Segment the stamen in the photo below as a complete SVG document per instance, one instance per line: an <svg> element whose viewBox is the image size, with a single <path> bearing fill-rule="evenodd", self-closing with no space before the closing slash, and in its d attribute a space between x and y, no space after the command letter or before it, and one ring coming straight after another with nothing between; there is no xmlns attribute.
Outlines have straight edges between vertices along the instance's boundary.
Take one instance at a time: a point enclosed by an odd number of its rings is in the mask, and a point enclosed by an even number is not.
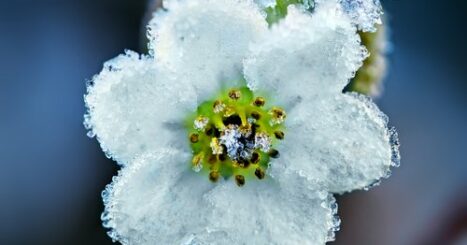
<svg viewBox="0 0 467 245"><path fill-rule="evenodd" d="M222 101L218 100L216 100L213 105L213 109L214 113L219 113L223 111L224 111L224 110L226 106Z"/></svg>
<svg viewBox="0 0 467 245"><path fill-rule="evenodd" d="M215 164L217 161L217 156L215 155L211 155L213 154L209 155L208 162L211 164Z"/></svg>
<svg viewBox="0 0 467 245"><path fill-rule="evenodd" d="M275 158L279 158L280 155L279 151L278 151L274 149L273 149L269 151L268 154L270 157Z"/></svg>
<svg viewBox="0 0 467 245"><path fill-rule="evenodd" d="M209 175L209 180L213 182L217 182L219 178L220 175L219 174L217 171L211 171Z"/></svg>
<svg viewBox="0 0 467 245"><path fill-rule="evenodd" d="M265 178L265 174L264 170L260 169L262 168L257 168L255 171L255 175L259 180L260 178L260 180Z"/></svg>
<svg viewBox="0 0 467 245"><path fill-rule="evenodd" d="M207 125L209 123L209 119L206 117L202 116L198 116L194 122L194 128L200 131L204 129Z"/></svg>
<svg viewBox="0 0 467 245"><path fill-rule="evenodd" d="M256 107L261 107L265 105L266 100L262 97L257 97L254 102L254 105L258 106Z"/></svg>
<svg viewBox="0 0 467 245"><path fill-rule="evenodd" d="M284 132L280 131L275 131L274 134L277 139L282 140L283 140L285 135Z"/></svg>
<svg viewBox="0 0 467 245"><path fill-rule="evenodd" d="M271 116L272 114L271 125L279 124L283 123L286 117L286 114L284 110L280 108L276 107L273 107L269 113Z"/></svg>
<svg viewBox="0 0 467 245"><path fill-rule="evenodd" d="M210 146L212 150L212 152L214 155L218 155L223 153L223 149L219 142L218 138L213 137L211 141Z"/></svg>
<svg viewBox="0 0 467 245"><path fill-rule="evenodd" d="M205 130L205 134L208 136L213 136L214 134L214 128L210 126L206 128L208 129Z"/></svg>
<svg viewBox="0 0 467 245"><path fill-rule="evenodd" d="M270 149L271 145L271 141L267 133L261 132L260 133L256 133L255 138L255 148L260 149L265 152L268 152Z"/></svg>
<svg viewBox="0 0 467 245"><path fill-rule="evenodd" d="M204 158L204 153L202 152L193 157L192 162L192 169L196 172L200 172L203 167L202 162L203 156Z"/></svg>
<svg viewBox="0 0 467 245"><path fill-rule="evenodd" d="M245 182L245 177L242 175L236 175L235 178L236 184L240 187L244 186Z"/></svg>
<svg viewBox="0 0 467 245"><path fill-rule="evenodd" d="M255 119L255 120L259 120L261 117L261 115L257 112L255 111L251 113L251 117Z"/></svg>
<svg viewBox="0 0 467 245"><path fill-rule="evenodd" d="M199 140L199 134L194 133L190 135L190 142L193 143L197 143Z"/></svg>
<svg viewBox="0 0 467 245"><path fill-rule="evenodd" d="M240 99L241 95L241 94L240 90L235 89L231 89L233 90L230 90L228 94L229 98L230 98L234 100L236 100Z"/></svg>
<svg viewBox="0 0 467 245"><path fill-rule="evenodd" d="M253 152L250 160L253 164L257 164L259 162L260 158L260 154L256 152Z"/></svg>

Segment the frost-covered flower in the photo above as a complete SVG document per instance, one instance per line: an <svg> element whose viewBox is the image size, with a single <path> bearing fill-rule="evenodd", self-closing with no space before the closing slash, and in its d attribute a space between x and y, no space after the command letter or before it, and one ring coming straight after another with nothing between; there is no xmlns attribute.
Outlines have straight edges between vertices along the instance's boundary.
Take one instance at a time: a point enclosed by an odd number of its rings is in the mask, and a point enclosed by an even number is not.
<svg viewBox="0 0 467 245"><path fill-rule="evenodd" d="M139 55L130 51L106 63L102 72L92 79L85 100L89 111L84 120L92 136L96 135L104 151L121 165L122 169L103 193L105 208L102 218L112 238L124 244L322 244L333 239L340 222L333 194L369 187L388 175L391 166L398 165L398 143L394 130L388 129L386 116L367 98L356 94L342 94L342 90L368 54L361 45L357 29L371 28L379 17L374 15L380 4L374 0L359 0L357 5L343 0L319 0L311 13L300 6L290 6L286 18L269 27L260 5L271 1L233 0L173 0L165 2L164 10L157 12L149 25L150 55Z"/></svg>

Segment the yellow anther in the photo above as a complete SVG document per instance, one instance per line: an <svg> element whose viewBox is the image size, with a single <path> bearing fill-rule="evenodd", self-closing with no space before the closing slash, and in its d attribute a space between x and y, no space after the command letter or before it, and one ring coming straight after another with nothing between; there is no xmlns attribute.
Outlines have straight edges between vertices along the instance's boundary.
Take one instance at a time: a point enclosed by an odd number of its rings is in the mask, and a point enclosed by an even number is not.
<svg viewBox="0 0 467 245"><path fill-rule="evenodd" d="M218 138L214 137L211 140L210 146L212 150L212 153L215 155L219 155L223 153L223 148L219 142Z"/></svg>
<svg viewBox="0 0 467 245"><path fill-rule="evenodd" d="M228 94L229 98L234 99L232 100L236 100L240 99L241 95L241 91L236 89L231 89L233 90L230 90Z"/></svg>
<svg viewBox="0 0 467 245"><path fill-rule="evenodd" d="M197 143L199 140L199 135L195 133L194 133L190 135L190 142L193 143Z"/></svg>
<svg viewBox="0 0 467 245"><path fill-rule="evenodd" d="M260 107L264 106L266 102L266 100L262 97L257 97L256 99L255 97L254 105Z"/></svg>
<svg viewBox="0 0 467 245"><path fill-rule="evenodd" d="M274 124L279 124L283 123L286 117L286 114L284 110L280 108L276 107L273 107L270 111L269 113L272 117L271 122L274 126Z"/></svg>
<svg viewBox="0 0 467 245"><path fill-rule="evenodd" d="M224 111L224 110L226 106L222 101L218 100L216 100L213 105L213 109L214 113L219 113L223 111Z"/></svg>
<svg viewBox="0 0 467 245"><path fill-rule="evenodd" d="M218 172L216 171L211 171L209 175L209 180L213 182L217 182L220 176Z"/></svg>
<svg viewBox="0 0 467 245"><path fill-rule="evenodd" d="M204 157L204 153L202 152L198 154L193 157L192 162L192 167L195 172L199 172L201 170L203 166L202 165L202 160Z"/></svg>
<svg viewBox="0 0 467 245"><path fill-rule="evenodd" d="M199 116L195 119L194 124L194 128L198 130L202 130L206 127L209 122L209 118L203 116Z"/></svg>

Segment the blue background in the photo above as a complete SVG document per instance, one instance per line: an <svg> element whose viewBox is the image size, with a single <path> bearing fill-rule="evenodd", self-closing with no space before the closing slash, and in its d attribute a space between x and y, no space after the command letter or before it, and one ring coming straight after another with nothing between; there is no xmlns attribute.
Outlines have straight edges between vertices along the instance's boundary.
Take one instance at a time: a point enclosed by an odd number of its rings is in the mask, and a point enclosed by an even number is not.
<svg viewBox="0 0 467 245"><path fill-rule="evenodd" d="M85 81L100 71L103 62L128 49L142 51L143 16L146 8L145 1L127 0L76 1L66 0L0 0L0 244L112 244L100 223L100 214L103 208L99 193L117 172L116 164L105 158L95 139L89 139L83 126ZM390 72L386 80L384 94L377 102L398 129L402 146L402 166L394 171L393 176L369 192L360 191L338 197L340 206L339 213L343 222L335 244L467 244L467 95L467 69L466 26L467 5L464 1L398 0L383 1L390 24L394 49L390 59Z"/></svg>

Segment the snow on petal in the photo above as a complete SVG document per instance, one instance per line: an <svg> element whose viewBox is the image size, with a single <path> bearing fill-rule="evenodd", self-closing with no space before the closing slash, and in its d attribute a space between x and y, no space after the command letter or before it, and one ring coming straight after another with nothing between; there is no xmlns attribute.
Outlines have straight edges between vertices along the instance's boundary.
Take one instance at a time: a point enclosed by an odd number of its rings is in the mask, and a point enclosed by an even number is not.
<svg viewBox="0 0 467 245"><path fill-rule="evenodd" d="M158 61L165 64L178 74L180 80L191 80L201 97L208 97L220 88L222 82L230 82L241 78L242 61L247 52L250 42L256 40L260 34L267 30L267 24L256 4L250 0L172 0L164 3L164 11L157 12L147 28L150 41L150 49Z"/></svg>
<svg viewBox="0 0 467 245"><path fill-rule="evenodd" d="M369 187L378 183L380 179L389 176L391 167L399 165L398 139L395 130L387 128L387 117L365 96L353 94L339 94L332 98L318 98L308 101L304 101L295 107L291 112L287 121L288 133L283 143L280 147L281 158L272 163L271 174L286 181L298 175L306 177L312 186L318 185L325 189L335 193L340 193Z"/></svg>
<svg viewBox="0 0 467 245"><path fill-rule="evenodd" d="M254 90L263 91L267 94L271 94L281 102L287 103L300 98L309 98L321 93L340 93L362 63L367 54L366 50L361 46L359 37L354 26L350 22L348 18L341 10L338 4L326 3L317 7L313 16L306 12L293 6L289 6L289 13L285 19L272 27L271 32L253 46L250 54L244 63L244 71L249 87Z"/></svg>
<svg viewBox="0 0 467 245"><path fill-rule="evenodd" d="M228 182L213 189L206 197L214 206L212 219L210 225L210 230L224 233L224 239L215 244L280 244L284 245L301 244L321 245L334 239L334 233L338 228L340 221L336 215L337 211L337 205L331 194L310 189L304 184L297 181L288 183L284 182L278 183L270 177L260 182L254 181L248 182L244 187L238 188L233 182Z"/></svg>
<svg viewBox="0 0 467 245"><path fill-rule="evenodd" d="M189 84L183 81L175 81L160 67L156 65L152 59L132 52L127 53L107 62L100 74L96 75L88 85L85 101L88 108L88 113L85 117L85 125L90 131L89 136L96 136L106 154L124 165L136 156L145 152L156 149L161 146L172 145L178 147L183 147L184 132L175 122L182 120L187 112L196 109L197 99Z"/></svg>
<svg viewBox="0 0 467 245"><path fill-rule="evenodd" d="M143 245L162 244L187 244L192 238L193 234L205 232L212 208L203 198L204 194L212 189L212 183L194 174L188 166L190 155L173 149L161 149L153 153L142 156L129 166L120 171L118 177L115 177L112 184L108 185L103 193L105 208L102 218L105 227L111 230L107 233L116 241L120 241L123 244L139 244Z"/></svg>
<svg viewBox="0 0 467 245"><path fill-rule="evenodd" d="M358 26L358 29L367 32L372 32L376 31L376 24L382 24L381 15L383 14L383 10L381 5L380 0L318 0L318 5L320 2L333 1L338 1L341 5L343 9L348 15L352 19L352 23Z"/></svg>

